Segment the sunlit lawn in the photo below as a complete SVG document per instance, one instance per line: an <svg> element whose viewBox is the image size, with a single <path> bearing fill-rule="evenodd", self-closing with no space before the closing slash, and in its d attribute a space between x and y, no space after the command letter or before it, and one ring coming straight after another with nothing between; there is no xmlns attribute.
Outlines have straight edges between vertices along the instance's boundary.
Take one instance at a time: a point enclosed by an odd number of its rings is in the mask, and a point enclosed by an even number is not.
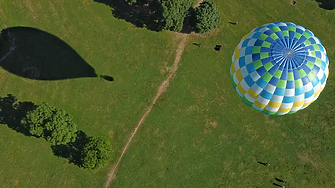
<svg viewBox="0 0 335 188"><path fill-rule="evenodd" d="M151 113L138 132L119 166L116 179L112 181L111 187L173 187L242 187L272 187L276 177L288 181L288 187L333 188L335 184L335 144L333 124L335 120L333 114L335 90L332 61L335 57L334 36L335 27L334 12L319 8L315 1L299 1L296 6L290 5L290 0L251 0L215 0L221 12L222 24L218 30L206 35L191 35L180 63L178 71L167 90L156 103ZM110 8L102 4L94 3L93 0L53 1L32 0L14 1L0 0L0 27L27 26L37 28L55 35L72 47L99 74L113 75L115 81L109 82L99 78L83 78L54 81L29 80L9 73L1 68L0 95L13 94L21 101L31 101L37 104L46 101L53 105L64 109L72 115L79 128L90 135L103 135L109 137L115 150L114 163L128 138L157 91L158 86L167 76L166 68L173 63L177 44L171 32L156 32L138 28L127 22L113 18ZM310 29L320 39L327 50L330 61L330 75L326 88L316 102L306 109L295 114L277 117L264 115L251 109L240 100L232 87L229 72L231 57L233 50L243 36L257 26L273 21L290 21ZM61 158L54 156L48 143L42 139L27 137L10 129L3 124L0 128L0 187L103 187L110 167L94 171L83 170ZM216 44L224 45L220 52L213 51ZM270 163L269 168L258 164L256 160ZM238 25L229 25L229 21L239 21ZM191 43L196 42L203 44L200 48Z"/></svg>

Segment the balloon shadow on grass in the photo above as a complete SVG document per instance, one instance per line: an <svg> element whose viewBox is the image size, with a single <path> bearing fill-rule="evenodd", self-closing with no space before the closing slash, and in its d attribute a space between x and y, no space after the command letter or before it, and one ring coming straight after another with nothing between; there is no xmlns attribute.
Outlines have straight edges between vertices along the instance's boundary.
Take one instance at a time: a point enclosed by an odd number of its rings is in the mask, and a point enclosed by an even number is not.
<svg viewBox="0 0 335 188"><path fill-rule="evenodd" d="M88 136L82 131L77 131L77 135L76 140L65 145L55 145L51 146L52 151L55 156L65 158L69 160L69 163L72 163L80 167L82 166L82 155L81 153L84 147L88 140Z"/></svg>
<svg viewBox="0 0 335 188"><path fill-rule="evenodd" d="M327 10L331 10L335 9L335 0L317 0L315 1L319 3L319 7Z"/></svg>
<svg viewBox="0 0 335 188"><path fill-rule="evenodd" d="M92 67L72 48L66 43L64 41L53 35L44 31L35 28L25 27L11 27L3 30L1 35L0 66L11 73L21 77L36 80L60 80L87 77L98 77L93 67Z"/></svg>
<svg viewBox="0 0 335 188"><path fill-rule="evenodd" d="M112 8L112 13L115 18L122 19L126 21L131 23L137 27L143 28L147 28L148 30L155 31L161 31L162 29L160 22L160 17L158 13L160 12L162 8L160 4L156 1L148 0L141 0L137 3L130 5L123 0L92 0L95 2L104 4Z"/></svg>
<svg viewBox="0 0 335 188"><path fill-rule="evenodd" d="M17 132L24 134L26 136L31 136L29 129L22 124L21 121L26 116L28 112L33 110L37 107L34 103L30 102L18 102L16 97L10 94L9 94L5 97L0 97L0 123L3 124L7 124L8 127L16 131Z"/></svg>

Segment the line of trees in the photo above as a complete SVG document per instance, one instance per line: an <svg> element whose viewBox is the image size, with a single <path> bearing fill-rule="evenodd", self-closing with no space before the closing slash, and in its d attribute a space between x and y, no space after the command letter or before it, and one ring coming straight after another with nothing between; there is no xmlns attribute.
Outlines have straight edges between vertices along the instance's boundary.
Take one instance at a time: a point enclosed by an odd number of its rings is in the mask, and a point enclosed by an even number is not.
<svg viewBox="0 0 335 188"><path fill-rule="evenodd" d="M192 31L202 33L207 32L218 27L220 23L220 13L213 1L206 0L201 3L199 7L193 8L192 6L194 2L193 0L114 0L107 3L101 0L94 0L107 4L113 8L114 16L118 18L122 18L133 23L137 26L142 27L158 31L162 29L180 32L185 28L184 32L190 32Z"/></svg>
<svg viewBox="0 0 335 188"><path fill-rule="evenodd" d="M99 136L88 136L82 131L78 131L76 124L72 121L72 116L63 110L51 106L47 103L43 103L38 106L30 102L19 102L15 96L11 95L7 95L7 97L0 97L0 123L5 123L11 128L28 136L34 136L38 138L43 138L51 144L51 147L55 155L69 159L69 161L81 167L88 169L96 169L109 163L112 158L112 147L110 142L107 138Z"/></svg>
<svg viewBox="0 0 335 188"><path fill-rule="evenodd" d="M160 0L162 8L162 22L164 29L179 32L183 29L183 26L188 28L188 25L183 25L189 23L185 20L188 20L192 31L200 33L205 33L217 28L220 23L220 15L219 11L214 2L207 0L203 1L198 7L192 8L193 0Z"/></svg>
<svg viewBox="0 0 335 188"><path fill-rule="evenodd" d="M27 127L31 135L38 137L42 137L46 139L49 143L53 145L57 145L66 144L70 142L74 142L76 137L77 128L70 115L63 110L52 107L46 103L43 103L35 109L27 113L26 117L23 118L22 122L23 126Z"/></svg>

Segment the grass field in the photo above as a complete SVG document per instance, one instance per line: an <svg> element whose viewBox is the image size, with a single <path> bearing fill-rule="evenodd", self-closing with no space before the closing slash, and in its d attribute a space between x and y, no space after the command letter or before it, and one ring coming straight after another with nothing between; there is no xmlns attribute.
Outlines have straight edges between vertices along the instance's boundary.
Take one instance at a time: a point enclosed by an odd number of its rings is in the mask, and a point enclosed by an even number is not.
<svg viewBox="0 0 335 188"><path fill-rule="evenodd" d="M271 187L275 177L283 178L289 182L287 187L296 188L331 188L335 187L335 165L334 94L335 89L332 62L335 57L335 12L319 8L316 2L305 0L298 1L296 6L290 5L290 0L225 0L214 0L221 11L222 24L218 30L206 35L190 35L175 76L166 91L158 100L144 123L140 128L119 166L116 176L109 187L226 187L262 187L266 188ZM109 137L115 151L113 163L115 163L130 135L150 103L162 81L168 76L167 68L174 63L178 43L173 32L156 32L136 27L126 21L114 18L109 7L89 0L55 1L33 0L15 1L0 0L0 28L22 26L36 28L54 35L71 47L99 74L111 75L115 81L111 82L93 77L46 81L28 79L12 74L1 68L0 95L13 94L21 101L31 101L38 104L44 101L64 109L72 115L79 129L84 131L89 135L104 135ZM306 109L293 115L279 116L267 116L250 108L240 100L232 87L229 72L231 56L235 47L243 36L257 26L273 21L290 21L310 29L321 40L327 51L330 62L330 75L325 89L316 102ZM109 172L112 164L98 171L88 171L71 164L65 159L54 156L48 143L44 140L25 136L10 129L5 125L0 125L0 187L104 187ZM223 48L219 53L213 49L216 44L222 44ZM256 160L268 162L272 165L267 167L258 164ZM229 21L239 21L238 25L229 25ZM202 44L201 49L191 43L198 42Z"/></svg>

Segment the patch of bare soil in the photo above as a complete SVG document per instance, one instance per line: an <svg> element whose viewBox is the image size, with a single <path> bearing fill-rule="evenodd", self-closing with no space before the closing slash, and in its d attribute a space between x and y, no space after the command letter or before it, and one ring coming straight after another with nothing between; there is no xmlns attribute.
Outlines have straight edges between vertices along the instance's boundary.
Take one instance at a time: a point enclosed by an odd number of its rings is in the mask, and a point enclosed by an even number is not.
<svg viewBox="0 0 335 188"><path fill-rule="evenodd" d="M210 123L214 129L215 128L217 127L217 122L215 121L213 121Z"/></svg>
<svg viewBox="0 0 335 188"><path fill-rule="evenodd" d="M204 0L200 0L193 6L196 7L200 6L200 5L203 1Z"/></svg>
<svg viewBox="0 0 335 188"><path fill-rule="evenodd" d="M316 161L311 160L308 154L306 153L298 153L297 156L300 160L306 163L311 163L314 167L318 167L318 163L314 162Z"/></svg>

